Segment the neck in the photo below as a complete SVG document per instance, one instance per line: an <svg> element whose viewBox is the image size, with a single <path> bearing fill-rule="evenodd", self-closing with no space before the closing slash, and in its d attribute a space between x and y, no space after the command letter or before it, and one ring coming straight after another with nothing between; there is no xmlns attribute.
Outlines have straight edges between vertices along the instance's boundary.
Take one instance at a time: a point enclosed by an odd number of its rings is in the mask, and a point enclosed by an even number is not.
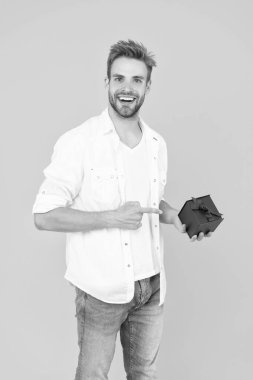
<svg viewBox="0 0 253 380"><path fill-rule="evenodd" d="M120 137L126 137L130 135L135 135L140 133L139 118L139 116L137 112L133 117L126 118L122 117L114 110L110 104L109 103L108 109L109 115L112 120L114 125L117 132Z"/></svg>

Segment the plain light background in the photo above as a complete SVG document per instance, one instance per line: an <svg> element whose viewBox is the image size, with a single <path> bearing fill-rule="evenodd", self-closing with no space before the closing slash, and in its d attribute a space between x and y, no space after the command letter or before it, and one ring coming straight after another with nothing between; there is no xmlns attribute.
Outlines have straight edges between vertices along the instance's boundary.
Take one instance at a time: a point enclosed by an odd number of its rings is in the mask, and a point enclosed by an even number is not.
<svg viewBox="0 0 253 380"><path fill-rule="evenodd" d="M31 212L37 191L43 179L42 171L49 163L54 143L61 134L100 112L106 107L107 99L104 82L109 47L120 39L131 38L144 43L156 56L158 67L153 70L151 91L142 109L142 116L149 125L163 135L168 144L168 183L166 189L166 200L179 210L186 200L195 197L210 194L225 219L210 239L200 242L190 243L186 234L179 234L172 226L163 226L165 237L165 261L167 277L167 294L165 306L165 327L159 355L159 380L249 380L253 379L252 232L253 148L252 83L253 51L252 2L243 0L182 1L142 0L73 1L61 0L21 1L1 0L0 25L1 166L1 260L0 273L1 311L0 336L1 378L7 380L68 380L74 378L78 352L74 300L74 290L63 278L65 270L65 235L60 233L42 232L35 229ZM110 380L125 379L120 343L117 339L116 353L110 372Z"/></svg>

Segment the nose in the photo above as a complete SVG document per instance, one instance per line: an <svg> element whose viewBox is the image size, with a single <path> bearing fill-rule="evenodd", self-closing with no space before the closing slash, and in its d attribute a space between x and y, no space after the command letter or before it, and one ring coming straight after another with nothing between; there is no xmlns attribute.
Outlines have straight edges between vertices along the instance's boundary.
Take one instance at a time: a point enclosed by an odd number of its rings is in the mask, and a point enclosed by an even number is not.
<svg viewBox="0 0 253 380"><path fill-rule="evenodd" d="M130 82L125 81L122 87L122 90L125 92L131 92L132 90L132 88Z"/></svg>

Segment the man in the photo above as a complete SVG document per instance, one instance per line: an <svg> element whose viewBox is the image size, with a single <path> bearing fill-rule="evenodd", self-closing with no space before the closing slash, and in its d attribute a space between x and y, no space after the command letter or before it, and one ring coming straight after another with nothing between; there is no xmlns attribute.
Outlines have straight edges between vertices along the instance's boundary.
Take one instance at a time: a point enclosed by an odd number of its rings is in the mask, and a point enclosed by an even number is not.
<svg viewBox="0 0 253 380"><path fill-rule="evenodd" d="M167 157L166 144L163 138L146 124L139 115L139 111L150 88L152 67L156 66L154 58L142 44L129 40L120 41L111 47L107 63L108 108L99 116L92 118L61 136L55 146L50 165L44 171L45 179L41 186L34 205L33 211L37 228L44 230L67 232L67 269L65 277L76 288L76 314L78 326L78 340L80 351L75 380L106 379L114 355L116 338L119 331L123 350L124 364L128 380L156 379L156 360L162 333L163 317L163 307L166 290L166 282L163 259L163 239L158 222L174 225L181 232L186 232L178 217L178 211L170 206L163 198L167 169ZM203 239L203 234L193 237L191 241Z"/></svg>

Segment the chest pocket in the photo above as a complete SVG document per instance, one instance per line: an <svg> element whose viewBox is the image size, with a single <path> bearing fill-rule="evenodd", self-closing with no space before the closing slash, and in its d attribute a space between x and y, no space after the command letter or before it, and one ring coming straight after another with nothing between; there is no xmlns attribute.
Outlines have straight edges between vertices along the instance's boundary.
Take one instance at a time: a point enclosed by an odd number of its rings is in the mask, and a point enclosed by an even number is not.
<svg viewBox="0 0 253 380"><path fill-rule="evenodd" d="M106 167L99 168L94 166L90 171L91 179L91 189L92 193L91 195L94 201L96 201L101 207L101 209L112 209L118 207L120 202L120 198L118 176L117 172L114 168Z"/></svg>

